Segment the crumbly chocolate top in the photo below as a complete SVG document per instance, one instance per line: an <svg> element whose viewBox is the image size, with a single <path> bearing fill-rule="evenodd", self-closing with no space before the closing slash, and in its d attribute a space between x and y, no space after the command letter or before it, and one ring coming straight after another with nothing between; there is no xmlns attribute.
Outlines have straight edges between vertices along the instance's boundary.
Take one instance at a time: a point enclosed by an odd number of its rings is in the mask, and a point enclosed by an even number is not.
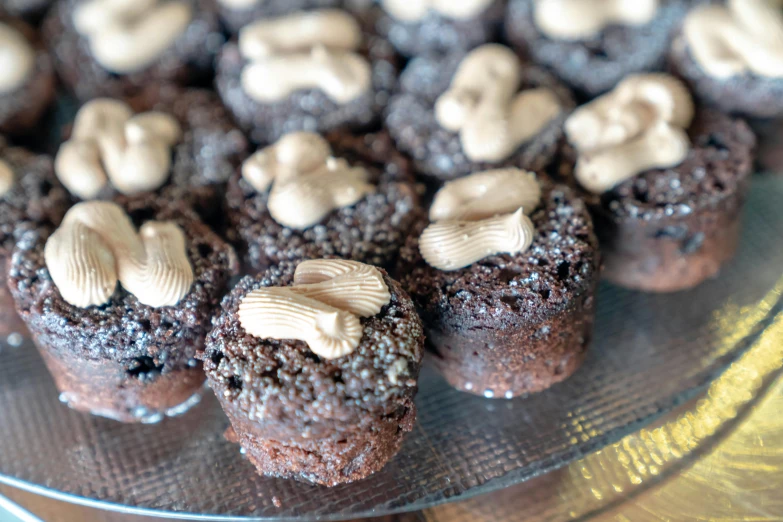
<svg viewBox="0 0 783 522"><path fill-rule="evenodd" d="M19 147L11 147L0 140L0 158L5 161L14 173L14 182L12 188L0 198L0 258L6 257L13 247L16 238L28 225L57 226L70 205L70 199L67 192L61 185L54 175L52 159L45 155L38 155Z"/></svg>
<svg viewBox="0 0 783 522"><path fill-rule="evenodd" d="M329 136L335 156L346 159L350 165L367 167L371 183L376 184L376 191L352 206L335 210L319 224L303 230L295 230L281 225L272 218L267 207L268 193L259 193L237 173L232 179L227 193L230 226L228 232L229 238L243 245L250 263L259 270L279 261L313 259L331 255L386 267L396 258L397 251L403 243L420 210L409 162L395 152L388 135L382 133L357 137L344 133L334 133Z"/></svg>
<svg viewBox="0 0 783 522"><path fill-rule="evenodd" d="M209 382L214 391L250 418L264 423L264 431L284 430L305 438L352 429L380 416L396 414L417 392L416 383L423 354L423 329L412 302L396 281L383 274L392 298L377 316L361 319L364 334L357 349L347 356L329 360L318 357L302 341L262 339L247 334L240 324L237 314L241 299L251 291L261 287L292 285L295 263L283 263L255 277L245 277L222 302L221 311L214 321L202 358Z"/></svg>
<svg viewBox="0 0 783 522"><path fill-rule="evenodd" d="M617 218L626 218L650 220L666 216L688 215L696 210L713 204L736 192L747 180L752 170L756 140L753 133L744 121L730 117L711 109L699 109L688 132L692 146L685 160L674 168L649 170L626 181L600 196L600 206ZM599 203L596 197L586 196L593 205ZM568 150L565 154L570 156L573 165L573 150Z"/></svg>
<svg viewBox="0 0 783 522"><path fill-rule="evenodd" d="M514 167L537 171L546 167L563 137L562 123L574 105L570 92L549 73L537 66L523 65L519 91L541 87L549 88L555 93L563 108L562 115L552 120L532 139L521 146L506 160L496 163L480 163L470 161L463 151L459 134L445 129L437 120L434 108L437 98L448 90L456 71L464 57L460 52L443 57L420 57L410 61L400 78L401 93L391 99L386 115L386 124L399 149L411 156L419 169L424 173L443 179L450 179L493 168Z"/></svg>
<svg viewBox="0 0 783 522"><path fill-rule="evenodd" d="M581 41L554 40L544 36L534 21L535 0L510 0L506 21L506 33L511 43L522 49L537 62L552 68L563 80L578 89L594 95L609 89L623 77L632 72L657 69L663 66L670 39L670 34L680 22L686 11L688 2L683 0L661 0L660 6L654 19L646 25L639 27L612 25L605 28L595 37Z"/></svg>
<svg viewBox="0 0 783 522"><path fill-rule="evenodd" d="M575 297L591 291L598 277L599 263L598 243L586 205L574 191L563 185L554 185L546 179L541 179L542 196L540 206L529 216L536 228L532 244L528 250L514 255L505 254L490 256L462 269L451 271L438 270L425 263L419 251L418 234L427 224L426 220L421 222L400 253L399 271L403 287L409 292L419 308L425 324L445 324L457 329L492 328L515 330L519 324L540 321L556 312L566 309Z"/></svg>
<svg viewBox="0 0 783 522"><path fill-rule="evenodd" d="M93 360L106 359L125 362L144 357L151 357L165 367L181 363L183 341L189 345L197 340L189 340L193 331L205 332L208 320L223 294L227 280L237 270L237 261L232 249L193 215L174 210L152 197L131 199L126 210L136 226L151 220L172 221L181 227L186 237L186 251L194 273L194 281L189 292L176 306L156 308L140 304L136 298L119 285L106 305L78 308L64 301L46 269L43 252L49 232L42 230L35 230L24 234L15 248L9 275L9 286L15 297L18 309L33 331L45 330L58 333L75 355Z"/></svg>

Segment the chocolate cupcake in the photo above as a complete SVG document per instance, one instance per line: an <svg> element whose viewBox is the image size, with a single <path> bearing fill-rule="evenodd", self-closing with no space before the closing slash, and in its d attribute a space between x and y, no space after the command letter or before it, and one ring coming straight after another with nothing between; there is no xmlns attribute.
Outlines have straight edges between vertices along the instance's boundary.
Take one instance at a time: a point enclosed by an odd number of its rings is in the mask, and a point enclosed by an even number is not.
<svg viewBox="0 0 783 522"><path fill-rule="evenodd" d="M431 223L422 221L401 252L399 269L402 284L417 305L436 366L454 388L489 398L508 398L540 391L570 376L582 363L592 336L595 292L599 274L598 243L585 202L570 189L516 168L481 172L445 184L435 197L429 216Z"/></svg>
<svg viewBox="0 0 783 522"><path fill-rule="evenodd" d="M679 24L685 12L688 0L639 0L635 1L577 0L510 0L506 23L507 38L520 53L551 69L564 81L581 93L591 97L608 90L629 74L660 69L664 66L671 35Z"/></svg>
<svg viewBox="0 0 783 522"><path fill-rule="evenodd" d="M216 95L208 91L193 89L160 88L150 99L136 99L137 105L146 106L147 110L135 113L125 102L112 99L97 99L84 104L77 113L69 139L62 144L56 156L55 169L59 178L75 197L82 200L101 199L115 199L122 203L125 199L154 193L173 205L180 205L196 211L210 223L220 218L225 185L247 155L247 141L243 134L235 127Z"/></svg>
<svg viewBox="0 0 783 522"><path fill-rule="evenodd" d="M27 22L33 24L37 24L45 13L53 3L54 0L2 0L0 3L0 12L5 12L12 16L22 18Z"/></svg>
<svg viewBox="0 0 783 522"><path fill-rule="evenodd" d="M84 202L71 207L57 230L51 235L41 228L25 233L16 246L9 268L9 285L20 315L27 325L61 394L61 399L73 408L125 422L156 422L166 415L179 414L199 400L204 376L194 354L203 348L211 317L237 264L232 250L193 215L162 206L151 197L147 202L137 199L125 210L113 202Z"/></svg>
<svg viewBox="0 0 783 522"><path fill-rule="evenodd" d="M60 185L54 175L52 161L48 156L34 154L22 148L9 146L0 137L0 271L0 336L23 330L23 323L19 320L15 310L13 300L6 287L6 267L16 241L24 231L33 228L51 229L59 224L69 205L69 198L67 193Z"/></svg>
<svg viewBox="0 0 783 522"><path fill-rule="evenodd" d="M377 20L378 32L389 40L400 53L407 56L430 54L446 54L469 50L480 45L494 40L499 32L505 12L506 0L474 0L450 2L440 2L429 0L380 0L383 13Z"/></svg>
<svg viewBox="0 0 783 522"><path fill-rule="evenodd" d="M675 78L660 73L628 77L616 89L575 111L566 124L566 132L573 147L575 180L587 191L593 194L592 205L605 262L605 277L616 284L630 288L660 292L676 291L692 287L717 274L722 264L734 255L740 231L740 217L753 160L755 137L745 123L708 108L695 108L687 87Z"/></svg>
<svg viewBox="0 0 783 522"><path fill-rule="evenodd" d="M167 83L190 87L211 80L214 59L224 40L222 35L215 5L212 0L145 0L141 2L105 0L62 0L54 6L44 23L44 33L61 79L77 98L84 101L101 96L124 98L135 96L148 88Z"/></svg>
<svg viewBox="0 0 783 522"><path fill-rule="evenodd" d="M396 82L396 64L393 50L387 42L373 35L346 11L335 9L322 9L259 20L241 29L238 42L225 45L218 61L216 87L224 103L239 124L257 144L273 143L284 134L297 131L325 132L337 129L362 130L377 122L388 97Z"/></svg>
<svg viewBox="0 0 783 522"><path fill-rule="evenodd" d="M21 21L0 14L0 52L4 58L0 67L0 133L11 135L23 135L29 133L36 125L53 100L55 89L54 73L50 59L42 45L38 43L35 31Z"/></svg>
<svg viewBox="0 0 783 522"><path fill-rule="evenodd" d="M412 157L418 173L440 180L454 179L487 168L514 167L541 172L552 162L562 143L563 135L562 125L573 104L570 94L553 76L539 67L523 64L510 49L496 44L486 44L466 55L451 55L443 58L421 57L412 61L401 76L401 93L392 98L387 113L386 124L399 149Z"/></svg>
<svg viewBox="0 0 783 522"><path fill-rule="evenodd" d="M382 468L397 452L405 433L412 430L416 417L415 397L424 341L421 324L409 296L383 270L359 263L341 260L314 260L298 264L284 263L255 277L245 277L222 302L222 308L208 337L203 359L208 381L232 424L226 435L240 446L261 474L332 486L364 478Z"/></svg>
<svg viewBox="0 0 783 522"><path fill-rule="evenodd" d="M288 260L301 260L335 256L385 267L393 266L397 253L420 212L409 163L396 152L386 134L368 135L362 138L345 133L330 134L335 149L320 135L309 133L292 133L250 157L228 185L228 236L239 248L249 266L259 271Z"/></svg>
<svg viewBox="0 0 783 522"><path fill-rule="evenodd" d="M726 4L698 6L692 9L686 17L680 33L672 45L670 60L672 70L687 82L697 98L726 112L749 118L760 139L759 159L763 168L779 170L783 167L783 157L780 152L783 147L783 11L779 4L766 0L730 0Z"/></svg>
<svg viewBox="0 0 783 522"><path fill-rule="evenodd" d="M244 26L256 20L263 18L277 17L305 10L339 7L342 2L341 0L216 0L221 18L229 32L236 33Z"/></svg>

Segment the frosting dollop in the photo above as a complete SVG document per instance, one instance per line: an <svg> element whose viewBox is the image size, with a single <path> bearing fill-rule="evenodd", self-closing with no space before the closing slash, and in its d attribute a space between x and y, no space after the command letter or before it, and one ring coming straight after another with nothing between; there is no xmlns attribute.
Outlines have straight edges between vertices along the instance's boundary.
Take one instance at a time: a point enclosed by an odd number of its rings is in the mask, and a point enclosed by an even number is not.
<svg viewBox="0 0 783 522"><path fill-rule="evenodd" d="M390 301L391 295L380 271L375 267L354 261L321 259L305 261L298 265L294 277L294 285L290 287L266 287L253 290L242 299L238 312L240 324L252 336L267 339L291 339L304 341L314 353L327 359L335 359L352 353L359 345L363 332L359 318L377 315Z"/></svg>
<svg viewBox="0 0 783 522"><path fill-rule="evenodd" d="M532 243L535 228L528 216L540 204L541 190L535 174L517 169L503 169L477 173L445 184L437 193L430 211L431 224L425 229L419 240L419 248L423 258L430 266L447 271L463 268L489 256L501 253L515 254L527 250Z"/></svg>
<svg viewBox="0 0 783 522"><path fill-rule="evenodd" d="M614 90L579 108L566 120L565 129L567 137L578 153L575 175L581 186L594 193L604 193L623 181L649 169L673 167L680 164L686 157L690 148L690 142L686 131L694 117L694 105L687 87L674 77L664 74L641 74L627 77Z"/></svg>
<svg viewBox="0 0 783 522"><path fill-rule="evenodd" d="M31 45L19 31L4 23L0 22L0 95L12 92L23 86L32 72L35 65L35 52Z"/></svg>
<svg viewBox="0 0 783 522"><path fill-rule="evenodd" d="M13 188L15 180L15 176L13 170L9 164L4 160L0 158L0 196L3 196L9 192Z"/></svg>
<svg viewBox="0 0 783 522"><path fill-rule="evenodd" d="M153 221L145 222L137 233L129 217L120 206L112 202L93 202L78 203L67 212L60 226L47 240L44 252L45 262L52 279L66 302L79 307L97 306L107 303L114 292L118 281L143 304L154 307L175 306L189 291L194 278L186 250L186 237L177 223Z"/></svg>
<svg viewBox="0 0 783 522"><path fill-rule="evenodd" d="M597 36L602 30L611 25L638 26L645 25L653 20L659 8L659 0L535 0L534 21L541 32L546 36L553 39L572 40L584 40Z"/></svg>
<svg viewBox="0 0 783 522"><path fill-rule="evenodd" d="M88 39L91 52L96 61L107 70L121 74L127 74L141 70L153 64L186 30L191 21L193 14L191 4L185 0L87 0L76 5L73 16L73 22L77 31Z"/></svg>
<svg viewBox="0 0 783 522"><path fill-rule="evenodd" d="M499 162L509 157L514 151L541 131L546 125L560 114L562 109L558 97L548 88L538 88L518 92L521 81L521 66L519 58L509 48L496 44L486 44L472 51L461 62L449 89L438 98L435 107L436 120L444 128L453 132L459 132L462 149L470 160L480 162Z"/></svg>
<svg viewBox="0 0 783 522"><path fill-rule="evenodd" d="M242 167L242 177L257 191L263 193L271 188L266 206L274 220L282 225L296 229L304 229L317 224L335 209L352 206L376 189L368 180L368 172L363 167L351 167L345 159L333 157L328 142L316 133L298 132L283 136L278 142L259 151L246 160Z"/></svg>
<svg viewBox="0 0 783 522"><path fill-rule="evenodd" d="M156 190L164 184L169 176L171 164L171 147L181 139L181 127L175 118L162 112L146 112L134 116L129 106L123 102L110 99L95 99L82 106L75 119L71 138L60 147L55 159L55 172L62 183L71 193L82 199L94 199L109 181L116 190L127 195Z"/></svg>
<svg viewBox="0 0 783 522"><path fill-rule="evenodd" d="M381 0L382 8L393 17L404 22L415 22L424 19L430 11L446 18L461 20L469 19L477 16L489 7L493 0Z"/></svg>
<svg viewBox="0 0 783 522"><path fill-rule="evenodd" d="M284 99L299 90L316 89L322 91L335 103L346 104L370 91L372 79L371 68L368 60L356 52L362 41L362 32L356 20L347 12L337 9L321 9L261 20L243 28L239 35L239 48L242 55L249 62L244 68L241 75L241 85L248 96L261 103L273 103Z"/></svg>
<svg viewBox="0 0 783 522"><path fill-rule="evenodd" d="M683 24L683 32L684 40L695 60L708 75L718 78L727 78L749 72L760 76L772 78L783 78L783 11L779 2L768 0L729 0L726 5L707 5L697 6L688 13Z"/></svg>

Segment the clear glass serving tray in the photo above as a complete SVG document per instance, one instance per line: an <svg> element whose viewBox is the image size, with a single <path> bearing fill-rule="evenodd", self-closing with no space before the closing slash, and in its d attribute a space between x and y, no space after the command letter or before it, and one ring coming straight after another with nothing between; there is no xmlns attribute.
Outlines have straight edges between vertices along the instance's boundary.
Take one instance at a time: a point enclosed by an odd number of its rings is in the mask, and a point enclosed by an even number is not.
<svg viewBox="0 0 783 522"><path fill-rule="evenodd" d="M0 344L0 482L58 498L109 509L182 518L241 519L313 518L334 520L414 510L504 488L556 468L612 442L650 422L695 395L761 334L780 308L783 271L783 177L756 176L749 196L739 254L717 278L694 290L670 295L647 295L603 285L600 290L594 344L583 367L568 381L537 395L511 400L489 400L454 391L427 365L421 375L416 429L408 436L399 454L380 472L366 480L332 489L258 476L237 448L222 438L228 422L208 390L202 403L183 415L152 425L127 425L75 412L62 405L38 354L28 340Z"/></svg>

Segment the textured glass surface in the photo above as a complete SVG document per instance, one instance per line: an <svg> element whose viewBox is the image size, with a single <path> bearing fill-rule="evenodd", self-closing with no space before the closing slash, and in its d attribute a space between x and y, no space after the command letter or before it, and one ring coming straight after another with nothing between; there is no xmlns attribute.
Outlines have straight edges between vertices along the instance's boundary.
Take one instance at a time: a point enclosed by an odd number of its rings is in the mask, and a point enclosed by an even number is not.
<svg viewBox="0 0 783 522"><path fill-rule="evenodd" d="M783 273L783 216L779 210L783 194L783 179L756 177L748 202L740 251L718 280L708 282L694 290L671 295L647 295L603 285L600 291L595 343L583 367L570 379L542 394L511 400L488 400L453 391L428 367L423 371L418 399L419 415L416 428L407 438L399 455L375 476L357 483L329 489L256 476L253 467L221 436L228 423L209 392L202 403L185 415L154 425L125 425L75 412L60 404L54 387L38 355L27 340L17 348L4 343L0 349L0 480L25 487L50 490L89 499L166 512L258 517L312 517L337 518L418 509L437 503L502 488L558 467L622 437L696 394L760 335L779 308L780 289L775 286Z"/></svg>

